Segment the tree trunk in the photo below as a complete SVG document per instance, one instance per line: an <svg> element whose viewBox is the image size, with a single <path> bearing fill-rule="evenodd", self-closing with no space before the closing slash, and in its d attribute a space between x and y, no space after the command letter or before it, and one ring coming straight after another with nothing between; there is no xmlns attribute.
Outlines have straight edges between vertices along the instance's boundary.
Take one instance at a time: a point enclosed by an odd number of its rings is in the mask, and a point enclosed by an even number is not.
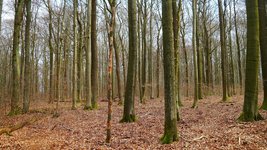
<svg viewBox="0 0 267 150"><path fill-rule="evenodd" d="M238 31L237 20L236 2L238 0L234 0L234 20L235 30L236 42L237 46L238 62L238 67L239 79L240 93L244 92L243 91L243 82L242 71L241 56L241 52L240 43Z"/></svg>
<svg viewBox="0 0 267 150"><path fill-rule="evenodd" d="M178 140L177 129L177 117L176 108L175 87L174 83L175 79L175 75L174 70L175 72L174 61L174 42L173 27L172 6L172 0L163 0L162 3L162 14L163 36L163 57L164 73L164 77L165 99L165 117L164 134L162 138L161 139L162 143L167 144L172 142Z"/></svg>
<svg viewBox="0 0 267 150"><path fill-rule="evenodd" d="M86 85L85 89L86 95L86 99L85 110L91 109L92 105L91 98L91 5L90 0L87 0L87 26L86 35L87 33L86 42L86 72L85 77Z"/></svg>
<svg viewBox="0 0 267 150"><path fill-rule="evenodd" d="M83 84L82 77L82 71L83 65L82 67L83 61L83 26L81 20L81 13L79 13L78 17L77 15L77 20L79 28L78 31L79 37L77 41L78 41L78 45L77 58L77 95L78 97L77 102L80 103L82 99L82 82Z"/></svg>
<svg viewBox="0 0 267 150"><path fill-rule="evenodd" d="M141 98L141 102L142 104L145 100L146 92L146 86L147 78L146 80L147 72L146 74L147 62L147 42L146 38L147 30L147 1L145 0L144 2L143 0L144 6L143 23L142 28L142 57L143 58L142 61L142 89Z"/></svg>
<svg viewBox="0 0 267 150"><path fill-rule="evenodd" d="M106 142L109 143L111 142L111 124L112 100L113 102L112 93L112 84L113 60L113 56L115 37L114 31L115 31L116 7L116 0L109 0L109 4L111 8L111 18L108 24L109 24L108 28L109 42L109 54L108 77L108 111L107 128L107 135ZM116 61L117 63L117 60Z"/></svg>
<svg viewBox="0 0 267 150"><path fill-rule="evenodd" d="M221 60L222 76L222 83L223 93L223 97L222 101L226 102L228 98L227 97L228 93L227 95L227 78L226 61L226 49L225 32L225 24L223 11L222 4L222 0L218 0L219 15L220 23L220 35L221 51Z"/></svg>
<svg viewBox="0 0 267 150"><path fill-rule="evenodd" d="M152 33L153 31L152 24L153 14L152 16L153 8L153 0L151 0L150 9L150 21L149 25L150 31L149 30L150 34L150 39L148 55L148 81L149 89L150 99L153 99L154 98L153 87L153 49L152 51L153 47L153 37Z"/></svg>
<svg viewBox="0 0 267 150"><path fill-rule="evenodd" d="M91 29L91 37L92 59L92 70L91 74L92 86L92 108L95 109L99 106L97 105L98 93L98 61L98 57L97 40L96 22L96 6L97 0L92 0L92 6Z"/></svg>
<svg viewBox="0 0 267 150"><path fill-rule="evenodd" d="M10 115L17 115L19 112L19 108L18 104L20 97L20 89L19 82L20 84L20 79L19 74L20 76L19 63L19 59L18 61L19 55L19 49L20 37L21 25L23 17L23 14L24 0L17 0L15 4L15 15L14 24L13 41L12 60L12 89L11 106L11 110L9 114Z"/></svg>
<svg viewBox="0 0 267 150"><path fill-rule="evenodd" d="M193 35L192 39L193 43L192 42L193 46L193 53L194 69L194 100L192 108L196 108L197 107L198 97L199 96L198 91L199 93L198 88L198 73L197 56L197 44L196 46L197 38L196 40L197 34L197 3L196 1L198 0L193 0L192 9L193 7Z"/></svg>
<svg viewBox="0 0 267 150"><path fill-rule="evenodd" d="M73 89L72 95L73 93L72 102L72 109L76 109L77 95L77 10L78 0L73 0L74 13L73 22L74 41L73 44L73 75L72 73L73 77L72 81L73 87L72 91Z"/></svg>
<svg viewBox="0 0 267 150"><path fill-rule="evenodd" d="M128 22L129 28L128 26L129 32L129 52L127 80L125 92L125 96L124 101L125 99L124 106L123 117L121 121L122 122L134 122L135 120L134 107L133 108L134 102L134 88L134 77L136 72L136 68L135 66L136 62L137 46L137 19L136 4L136 0L130 0L132 1L128 1L128 18L129 18Z"/></svg>
<svg viewBox="0 0 267 150"><path fill-rule="evenodd" d="M54 64L53 55L54 51L52 41L53 37L52 36L53 25L52 27L52 9L50 4L50 0L47 0L48 5L49 17L49 45L50 61L50 72L49 77L50 75L49 91L49 103L53 103L54 100L52 99L54 98L53 93L54 89L53 86L54 88L54 83L53 79L54 81L53 64Z"/></svg>
<svg viewBox="0 0 267 150"><path fill-rule="evenodd" d="M0 0L0 34L2 30L1 31L2 27L2 10L3 4L3 0Z"/></svg>
<svg viewBox="0 0 267 150"><path fill-rule="evenodd" d="M27 113L29 110L30 99L29 95L30 89L30 36L31 18L31 0L26 0L25 7L26 5L26 13L27 11L26 19L25 36L25 64L24 81L24 87L23 104L23 113Z"/></svg>
<svg viewBox="0 0 267 150"><path fill-rule="evenodd" d="M259 4L258 3L259 9L259 21L260 29L260 41L261 59L262 72L263 86L264 95L263 99L263 103L261 107L261 109L267 110L267 46L265 42L267 42L267 21L266 16L267 18L266 7L266 0L258 0Z"/></svg>
<svg viewBox="0 0 267 150"><path fill-rule="evenodd" d="M259 35L260 37L259 30L259 23L258 4L258 0L250 1L252 0L246 0L247 22L247 47L246 68L245 89L244 103L243 108L243 112L239 118L240 121L256 121L262 119L258 112L258 90L259 60Z"/></svg>

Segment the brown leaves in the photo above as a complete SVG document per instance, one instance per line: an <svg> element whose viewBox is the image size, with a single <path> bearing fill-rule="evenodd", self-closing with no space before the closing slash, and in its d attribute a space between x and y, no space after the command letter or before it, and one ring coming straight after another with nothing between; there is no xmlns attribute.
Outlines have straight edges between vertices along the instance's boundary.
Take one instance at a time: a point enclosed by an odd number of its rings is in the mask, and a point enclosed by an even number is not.
<svg viewBox="0 0 267 150"><path fill-rule="evenodd" d="M122 106L113 105L112 132L111 144L105 144L106 132L106 125L107 103L103 102L100 103L99 110L87 111L82 110L82 106L76 110L71 110L71 103L61 103L60 117L56 118L52 118L51 113L39 113L38 111L28 114L13 117L1 116L1 126L3 127L27 120L35 116L42 119L32 124L28 125L23 128L13 132L11 136L4 135L0 136L0 149L92 149L183 149L264 149L267 145L267 120L250 123L237 123L236 119L240 114L243 100L243 96L233 97L233 103L219 103L220 97L211 96L200 101L198 109L191 109L192 100L183 101L185 106L181 108L181 114L182 120L178 123L180 140L169 145L161 145L159 139L163 134L164 114L163 103L158 99L150 100L144 105L136 104L136 108L137 122L133 123L118 123L122 117ZM38 102L33 107L51 112L53 106ZM260 113L267 119L266 110Z"/></svg>

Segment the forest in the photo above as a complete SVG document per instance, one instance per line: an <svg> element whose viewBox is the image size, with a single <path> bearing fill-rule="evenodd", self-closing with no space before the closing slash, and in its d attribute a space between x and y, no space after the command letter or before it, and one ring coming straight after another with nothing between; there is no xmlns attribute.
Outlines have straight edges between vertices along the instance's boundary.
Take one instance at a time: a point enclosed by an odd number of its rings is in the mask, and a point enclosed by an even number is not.
<svg viewBox="0 0 267 150"><path fill-rule="evenodd" d="M0 149L167 149L235 149L262 150L267 149L267 10L267 0L0 0Z"/></svg>

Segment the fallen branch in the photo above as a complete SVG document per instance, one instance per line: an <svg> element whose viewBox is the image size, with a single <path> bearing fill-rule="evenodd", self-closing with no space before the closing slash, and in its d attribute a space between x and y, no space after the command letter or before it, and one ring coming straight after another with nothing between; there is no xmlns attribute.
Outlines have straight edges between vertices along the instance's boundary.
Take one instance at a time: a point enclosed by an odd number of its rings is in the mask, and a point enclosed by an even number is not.
<svg viewBox="0 0 267 150"><path fill-rule="evenodd" d="M191 140L185 138L181 136L182 139L188 142L192 142L200 140L204 138L206 138L206 136L202 136L195 138Z"/></svg>
<svg viewBox="0 0 267 150"><path fill-rule="evenodd" d="M0 128L0 136L5 133L5 134L10 135L11 135L11 133L24 127L24 126L32 124L37 121L37 118L33 118L31 119L18 124L8 127Z"/></svg>

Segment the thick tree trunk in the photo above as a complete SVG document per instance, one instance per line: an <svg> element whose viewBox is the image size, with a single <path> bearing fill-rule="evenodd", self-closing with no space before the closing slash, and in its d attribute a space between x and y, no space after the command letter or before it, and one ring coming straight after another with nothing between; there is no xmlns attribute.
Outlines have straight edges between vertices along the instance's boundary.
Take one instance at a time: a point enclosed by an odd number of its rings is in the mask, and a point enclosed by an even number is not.
<svg viewBox="0 0 267 150"><path fill-rule="evenodd" d="M258 112L258 90L259 60L259 53L260 55L259 48L259 35L260 37L259 30L259 23L258 4L258 0L250 1L252 0L246 0L247 22L247 50L246 65L246 69L245 90L245 94L244 99L243 112L239 118L239 120L247 122L248 121L254 121L262 119Z"/></svg>
<svg viewBox="0 0 267 150"><path fill-rule="evenodd" d="M267 21L266 4L266 0L258 0L259 4L258 3L259 9L259 17L260 25L260 41L261 59L262 73L263 85L264 95L263 99L263 103L261 107L261 109L267 110L267 44L266 46L267 38Z"/></svg>
<svg viewBox="0 0 267 150"><path fill-rule="evenodd" d="M30 36L31 18L31 0L26 0L25 7L26 5L26 13L27 11L26 19L25 36L25 64L24 81L24 87L23 104L23 113L27 113L29 110L30 99L29 95L30 89Z"/></svg>
<svg viewBox="0 0 267 150"><path fill-rule="evenodd" d="M129 55L127 79L126 87L125 92L123 117L121 121L122 122L134 122L135 120L134 107L133 108L134 102L134 88L134 77L136 72L136 68L135 66L136 62L137 46L137 19L136 4L136 0L132 0L128 2L128 14L129 22L128 20L129 28Z"/></svg>
<svg viewBox="0 0 267 150"><path fill-rule="evenodd" d="M163 55L164 73L164 77L165 99L165 117L164 134L162 138L161 139L162 143L166 144L178 140L177 129L177 119L176 106L175 89L174 80L175 82L174 70L175 72L174 61L174 42L173 27L172 6L172 0L162 0L162 14L163 36Z"/></svg>
<svg viewBox="0 0 267 150"><path fill-rule="evenodd" d="M20 84L20 79L19 74L20 76L19 63L19 50L20 36L21 26L23 15L24 0L17 0L15 6L15 15L14 24L13 41L12 60L12 89L11 106L11 110L9 114L12 115L17 115L19 112L19 108L18 104L20 96L20 89L19 82Z"/></svg>

